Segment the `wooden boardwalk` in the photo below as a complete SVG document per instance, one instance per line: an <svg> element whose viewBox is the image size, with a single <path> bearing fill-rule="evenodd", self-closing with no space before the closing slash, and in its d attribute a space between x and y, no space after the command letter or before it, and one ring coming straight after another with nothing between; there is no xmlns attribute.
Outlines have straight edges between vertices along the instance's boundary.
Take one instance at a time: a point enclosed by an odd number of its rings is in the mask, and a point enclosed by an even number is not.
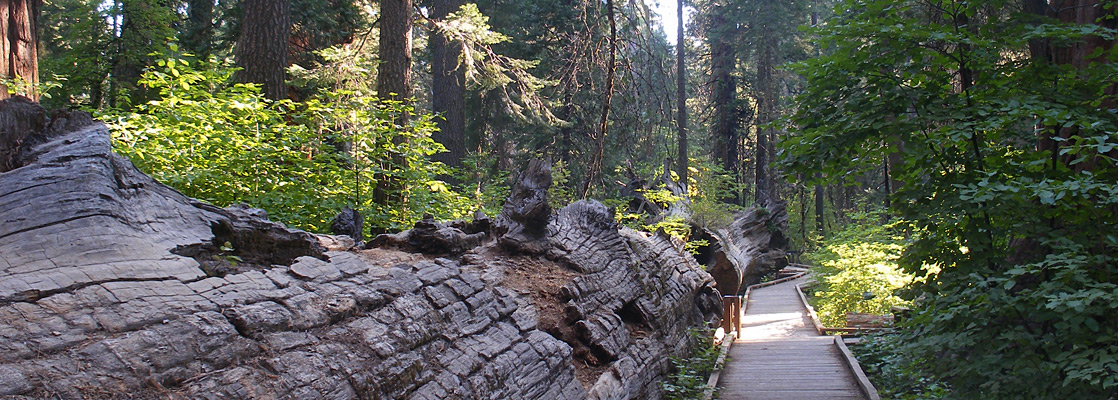
<svg viewBox="0 0 1118 400"><path fill-rule="evenodd" d="M802 278L788 282L751 290L746 316L742 317L742 331L740 337L734 342L718 382L719 398L725 400L750 399L810 400L865 399L863 394L856 385L855 377L844 361L831 336L819 336L798 296L795 284L804 282Z"/></svg>

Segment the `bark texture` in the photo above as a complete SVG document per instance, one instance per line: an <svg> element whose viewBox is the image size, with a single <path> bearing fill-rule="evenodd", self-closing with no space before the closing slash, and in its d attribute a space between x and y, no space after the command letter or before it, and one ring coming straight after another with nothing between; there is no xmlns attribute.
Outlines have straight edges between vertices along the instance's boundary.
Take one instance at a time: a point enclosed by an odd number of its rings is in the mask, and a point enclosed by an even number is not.
<svg viewBox="0 0 1118 400"><path fill-rule="evenodd" d="M579 202L546 219L539 231L547 258L510 254L490 239L455 260L385 249L351 250L354 241L291 230L267 221L263 212L244 207L222 209L190 199L141 173L129 162L111 152L109 130L82 113L47 119L27 101L0 102L0 116L9 110L32 118L25 123L9 124L19 137L14 153L19 166L0 175L0 285L0 395L18 398L157 399L171 398L306 399L402 398L631 399L662 398L659 382L670 369L670 357L686 354L688 329L717 321L721 309L713 278L683 252L679 242L618 227L606 207L594 202ZM6 140L0 150L14 152Z"/></svg>
<svg viewBox="0 0 1118 400"><path fill-rule="evenodd" d="M380 5L381 16L379 22L380 27L379 50L380 61L377 73L377 92L381 99L406 102L411 96L412 34L412 0L381 0ZM390 175L377 175L377 184L374 190L374 199L378 204L387 205L401 201L402 184L399 179ZM395 168L407 169L407 161L402 154L393 154L390 164L387 159L382 167L388 171ZM398 118L397 124L406 127L409 117L405 113ZM392 141L397 145L403 143L404 136L395 136Z"/></svg>
<svg viewBox="0 0 1118 400"><path fill-rule="evenodd" d="M737 87L735 79L732 74L735 66L736 55L731 44L726 36L732 30L728 28L720 6L718 10L712 16L710 33L711 51L711 78L714 88L712 93L711 104L714 110L712 132L716 141L714 148L715 158L720 162L723 169L738 181L739 162L739 140L737 134L738 111L735 102Z"/></svg>
<svg viewBox="0 0 1118 400"><path fill-rule="evenodd" d="M412 0L381 0L380 5L380 62L377 75L377 90L380 98L404 101L411 96L412 34Z"/></svg>
<svg viewBox="0 0 1118 400"><path fill-rule="evenodd" d="M0 0L0 73L7 79L21 79L32 85L37 84L39 80L38 75L37 57L38 31L35 25L39 10L39 0ZM33 86L20 93L36 101L39 95ZM10 97L7 86L0 85L0 100Z"/></svg>
<svg viewBox="0 0 1118 400"><path fill-rule="evenodd" d="M291 29L291 19L290 0L244 0L242 4L244 15L241 34L235 49L236 64L243 69L236 74L237 81L261 84L265 97L278 101L287 97L286 72L288 65L288 45Z"/></svg>
<svg viewBox="0 0 1118 400"><path fill-rule="evenodd" d="M704 229L698 232L700 238L710 241L710 246L701 249L697 258L706 268L717 282L719 291L728 295L741 295L749 285L759 283L764 276L775 272L787 265L787 255L785 251L787 240L781 229L787 225L787 214L782 206L775 206L768 208L754 208L738 214L735 219L726 229Z"/></svg>
<svg viewBox="0 0 1118 400"><path fill-rule="evenodd" d="M448 152L436 154L434 159L454 168L460 168L466 155L465 112L465 71L460 66L460 56L462 52L462 43L449 38L444 34L436 33L431 35L432 59L432 110L444 117L436 120L439 131L433 134L433 138L445 146ZM464 4L464 0L434 0L431 18L437 21L444 20L448 14L455 12Z"/></svg>
<svg viewBox="0 0 1118 400"><path fill-rule="evenodd" d="M766 207L776 201L776 195L769 165L771 161L770 155L773 138L772 133L773 127L763 128L760 127L771 122L776 118L776 84L774 75L776 64L775 45L768 39L763 39L758 53L757 70L757 86L755 95L758 105L758 117L756 133L755 165L755 201L758 207Z"/></svg>

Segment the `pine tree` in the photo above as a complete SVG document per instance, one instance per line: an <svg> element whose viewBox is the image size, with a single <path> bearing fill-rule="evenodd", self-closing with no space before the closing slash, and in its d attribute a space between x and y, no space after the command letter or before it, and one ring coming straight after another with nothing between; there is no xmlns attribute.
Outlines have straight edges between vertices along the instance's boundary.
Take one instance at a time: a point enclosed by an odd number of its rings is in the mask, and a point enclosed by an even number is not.
<svg viewBox="0 0 1118 400"><path fill-rule="evenodd" d="M235 49L237 65L243 69L236 74L237 81L261 84L266 97L273 100L279 100L287 97L286 69L288 65L288 47L291 25L290 0L244 0L243 5L244 17L241 28L241 34Z"/></svg>
<svg viewBox="0 0 1118 400"><path fill-rule="evenodd" d="M432 110L443 117L437 121L440 132L435 134L434 139L445 146L448 152L435 155L434 159L454 168L460 168L466 155L465 130L465 72L460 64L460 58L462 51L462 43L449 39L445 33L434 30L430 40L432 51ZM444 19L451 13L456 12L464 4L464 0L434 0L431 18L436 21Z"/></svg>

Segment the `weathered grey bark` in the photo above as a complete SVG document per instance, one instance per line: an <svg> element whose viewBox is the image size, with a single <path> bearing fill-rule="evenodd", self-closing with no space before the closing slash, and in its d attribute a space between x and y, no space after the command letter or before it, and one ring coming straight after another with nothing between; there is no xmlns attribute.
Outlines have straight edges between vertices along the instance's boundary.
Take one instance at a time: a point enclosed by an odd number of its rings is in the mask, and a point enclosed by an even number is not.
<svg viewBox="0 0 1118 400"><path fill-rule="evenodd" d="M481 246L491 233L491 221L483 215L479 213L471 223L460 221L449 223L442 223L435 221L431 215L426 215L423 220L416 223L413 229L395 234L380 234L369 243L369 248L392 247L408 251L439 255L460 255L465 252Z"/></svg>
<svg viewBox="0 0 1118 400"><path fill-rule="evenodd" d="M40 0L0 0L0 76L9 79L22 79L33 86L20 93L32 99L37 100L39 96L33 85L39 82L37 65L38 47L38 31L36 25ZM10 97L6 86L0 84L0 100Z"/></svg>
<svg viewBox="0 0 1118 400"><path fill-rule="evenodd" d="M433 139L445 146L448 152L437 154L432 158L454 168L460 168L466 155L465 112L465 71L460 65L460 57L462 53L462 43L451 40L442 34L435 32L430 37L432 52L432 110L443 117L436 120L439 131L433 134ZM464 4L464 0L434 0L431 18L435 21L443 20L451 13L457 11Z"/></svg>
<svg viewBox="0 0 1118 400"><path fill-rule="evenodd" d="M546 220L541 239L550 260L506 254L492 240L455 261L384 250L342 251L337 238L311 235L268 222L261 211L240 207L221 209L190 199L140 173L126 160L111 153L108 129L82 114L20 124L19 167L0 174L0 281L0 395L27 398L236 398L241 399L394 398L641 399L662 397L661 381L670 367L670 357L686 355L688 329L717 322L721 308L713 280L674 240L661 236L649 237L616 225L606 207L592 202L575 203ZM31 116L44 114L21 106L12 109ZM531 221L542 219L536 212L518 212ZM228 260L234 255L245 260L233 266Z"/></svg>
<svg viewBox="0 0 1118 400"><path fill-rule="evenodd" d="M29 132L40 132L44 131L49 121L42 107L25 97L17 96L0 102L0 173L9 171L22 166L23 162L19 158L20 149L26 140Z"/></svg>
<svg viewBox="0 0 1118 400"><path fill-rule="evenodd" d="M288 45L291 29L291 19L290 0L244 0L242 4L244 15L241 34L235 49L236 63L242 69L236 73L237 81L261 84L265 97L274 100L286 99L287 95L286 70L288 66Z"/></svg>
<svg viewBox="0 0 1118 400"><path fill-rule="evenodd" d="M573 347L576 359L589 364L608 366L607 370L597 377L590 388L590 398L656 399L662 396L661 382L670 367L669 360L661 356L649 357L645 354L687 354L690 343L686 338L688 327L712 327L720 321L722 312L720 295L711 276L702 271L693 258L683 252L681 242L663 234L648 237L638 232L617 225L610 210L597 202L580 201L561 209L549 227L550 256L582 272L560 294L566 320L573 321L574 331L544 328Z"/></svg>
<svg viewBox="0 0 1118 400"><path fill-rule="evenodd" d="M540 254L546 249L545 238L552 211L548 199L548 191L552 183L550 163L542 160L531 160L524 171L519 174L501 213L497 218L497 225L503 232L499 242L509 250L531 254Z"/></svg>
<svg viewBox="0 0 1118 400"><path fill-rule="evenodd" d="M364 218L361 213L347 206L335 217L331 224L331 232L336 235L343 235L348 236L354 240L357 245L361 244L364 240Z"/></svg>

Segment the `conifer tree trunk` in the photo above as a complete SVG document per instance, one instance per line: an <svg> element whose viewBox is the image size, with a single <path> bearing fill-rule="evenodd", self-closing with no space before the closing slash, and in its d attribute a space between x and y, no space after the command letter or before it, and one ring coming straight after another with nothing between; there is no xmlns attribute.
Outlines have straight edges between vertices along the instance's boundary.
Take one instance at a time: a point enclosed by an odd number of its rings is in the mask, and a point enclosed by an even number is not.
<svg viewBox="0 0 1118 400"><path fill-rule="evenodd" d="M778 99L777 84L775 77L775 69L777 65L777 39L770 34L765 24L761 24L755 28L762 30L757 59L757 85L755 95L758 105L756 160L755 182L756 188L756 204L763 207L779 201L775 188L774 179L768 165L771 161L771 155L775 153L772 147L775 139L772 127L760 128L774 121L777 116L776 104Z"/></svg>
<svg viewBox="0 0 1118 400"><path fill-rule="evenodd" d="M242 31L235 50L236 63L242 70L237 73L236 79L241 82L249 82L261 84L265 96L270 99L277 100L286 98L286 69L288 65L288 44L291 28L290 0L243 0L244 18L242 25Z"/></svg>
<svg viewBox="0 0 1118 400"><path fill-rule="evenodd" d="M203 60L211 54L214 37L214 0L188 0L188 13L185 32L182 42L184 49L194 54Z"/></svg>
<svg viewBox="0 0 1118 400"><path fill-rule="evenodd" d="M377 77L377 87L378 95L383 99L387 99L404 101L411 96L412 34L412 0L380 0L380 61Z"/></svg>
<svg viewBox="0 0 1118 400"><path fill-rule="evenodd" d="M825 238L826 233L825 224L825 217L824 210L825 212L824 185L817 184L814 188L815 216L816 222L816 229L820 236ZM820 174L816 174L817 178Z"/></svg>
<svg viewBox="0 0 1118 400"><path fill-rule="evenodd" d="M688 183L688 149L687 136L686 83L685 46L683 12L684 0L677 0L677 21L678 25L676 45L677 55L677 127L678 137L677 160L677 173L679 177L681 187L686 190Z"/></svg>
<svg viewBox="0 0 1118 400"><path fill-rule="evenodd" d="M435 155L434 159L454 168L460 168L466 153L464 99L465 95L464 84L465 79L464 71L459 65L462 46L461 42L452 41L443 34L436 33L431 36L432 58L432 110L443 117L436 120L439 130L433 136L434 140L444 145L448 151ZM437 21L445 19L448 14L455 12L464 4L464 0L434 0L431 18Z"/></svg>
<svg viewBox="0 0 1118 400"><path fill-rule="evenodd" d="M736 83L732 74L736 57L733 48L726 37L728 31L721 6L715 10L712 16L712 26L708 33L711 44L711 80L714 85L711 102L714 112L713 136L715 137L715 158L721 163L724 170L735 178L735 183L739 179L738 142L736 126L736 109L734 102L736 87ZM736 203L738 199L726 199Z"/></svg>
<svg viewBox="0 0 1118 400"><path fill-rule="evenodd" d="M380 0L380 29L379 50L380 62L377 75L377 92L381 99L405 102L411 97L412 33L412 0ZM377 186L374 191L374 199L378 204L385 205L402 200L399 196L403 184L396 176L377 176ZM407 168L407 162L400 153L392 153L392 165L383 165L386 170ZM410 117L404 113L399 116L396 122L400 127L406 127ZM404 136L393 136L393 144L398 145L403 143Z"/></svg>
<svg viewBox="0 0 1118 400"><path fill-rule="evenodd" d="M39 96L33 85L38 83L37 47L38 41L38 34L36 24L39 7L39 0L0 0L0 72L5 79L21 79L32 85L25 93L27 97L37 101ZM9 98L7 88L0 84L0 99Z"/></svg>

